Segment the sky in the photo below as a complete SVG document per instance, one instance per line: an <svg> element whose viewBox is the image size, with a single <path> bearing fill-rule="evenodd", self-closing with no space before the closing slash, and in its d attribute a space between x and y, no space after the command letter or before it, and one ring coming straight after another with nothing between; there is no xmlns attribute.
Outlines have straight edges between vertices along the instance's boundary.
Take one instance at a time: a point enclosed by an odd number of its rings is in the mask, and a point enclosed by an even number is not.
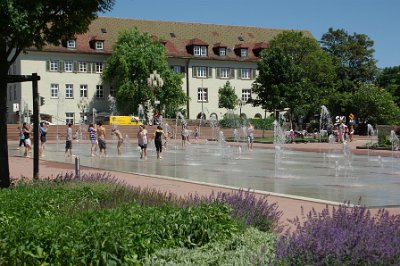
<svg viewBox="0 0 400 266"><path fill-rule="evenodd" d="M328 32L329 28L346 30L350 35L354 33L365 34L374 41L375 57L378 68L400 66L400 0L249 0L245 1L233 0L199 0L195 1L185 0L116 0L113 11L98 15L103 16L152 20L186 22L246 26L269 28L307 30L319 41L324 33Z"/></svg>

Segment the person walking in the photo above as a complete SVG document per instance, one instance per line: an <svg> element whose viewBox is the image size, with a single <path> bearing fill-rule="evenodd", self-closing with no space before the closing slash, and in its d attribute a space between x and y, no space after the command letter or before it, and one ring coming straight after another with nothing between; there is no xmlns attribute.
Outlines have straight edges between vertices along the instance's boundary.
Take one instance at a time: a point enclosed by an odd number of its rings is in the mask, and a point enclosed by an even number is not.
<svg viewBox="0 0 400 266"><path fill-rule="evenodd" d="M24 139L24 143L25 149L24 156L27 157L28 157L30 152L32 149L32 145L30 137L31 131L31 129L29 125L25 122L23 124L22 132L23 130Z"/></svg>
<svg viewBox="0 0 400 266"><path fill-rule="evenodd" d="M118 140L117 144L118 156L121 156L122 154L122 145L124 140L123 137L121 133L117 128L113 128L112 131L113 134L115 134Z"/></svg>
<svg viewBox="0 0 400 266"><path fill-rule="evenodd" d="M140 124L138 134L137 132L138 146L139 146L141 150L140 155L140 159L143 159L143 157L146 161L147 157L147 130L146 130L144 125L141 125Z"/></svg>
<svg viewBox="0 0 400 266"><path fill-rule="evenodd" d="M23 128L19 126L17 127L19 134L19 144L17 150L19 150L20 149L23 144L25 148L25 141L24 141L25 139L23 131Z"/></svg>
<svg viewBox="0 0 400 266"><path fill-rule="evenodd" d="M65 153L65 157L72 157L72 144L73 136L72 123L69 123L67 128L66 137Z"/></svg>
<svg viewBox="0 0 400 266"><path fill-rule="evenodd" d="M90 142L91 142L91 155L92 157L96 156L98 141L97 143L97 138L96 129L93 124L90 124L88 129Z"/></svg>
<svg viewBox="0 0 400 266"><path fill-rule="evenodd" d="M107 157L107 150L105 137L106 133L106 130L101 121L100 123L99 121L98 125L97 132L99 151L99 155L101 158L104 154L105 157Z"/></svg>
<svg viewBox="0 0 400 266"><path fill-rule="evenodd" d="M353 137L354 133L355 129L354 131L354 127L355 126L351 125L349 131L349 138L350 142L353 141Z"/></svg>
<svg viewBox="0 0 400 266"><path fill-rule="evenodd" d="M248 149L251 151L253 149L254 133L254 126L249 122L246 130L247 134L247 139Z"/></svg>
<svg viewBox="0 0 400 266"><path fill-rule="evenodd" d="M41 121L39 130L40 136L40 148L39 152L41 157L44 157L45 155L44 153L46 141L47 139L46 134L47 136L47 127L45 123Z"/></svg>
<svg viewBox="0 0 400 266"><path fill-rule="evenodd" d="M163 128L159 125L158 125L156 130L154 134L155 137L154 138L155 148L156 146L157 159L162 159L161 153L163 148L162 139L166 140L166 137L163 131Z"/></svg>

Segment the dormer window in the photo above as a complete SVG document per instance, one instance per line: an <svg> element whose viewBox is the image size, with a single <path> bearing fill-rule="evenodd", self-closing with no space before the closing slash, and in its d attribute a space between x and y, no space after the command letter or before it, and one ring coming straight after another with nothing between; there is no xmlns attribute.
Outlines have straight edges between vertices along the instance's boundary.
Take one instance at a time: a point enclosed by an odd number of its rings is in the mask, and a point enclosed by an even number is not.
<svg viewBox="0 0 400 266"><path fill-rule="evenodd" d="M207 46L194 46L193 48L193 52L195 56L207 56Z"/></svg>
<svg viewBox="0 0 400 266"><path fill-rule="evenodd" d="M95 49L98 50L103 50L104 48L104 42L102 41L96 41L95 44Z"/></svg>
<svg viewBox="0 0 400 266"><path fill-rule="evenodd" d="M248 57L248 49L246 48L242 48L241 47L240 52L241 57Z"/></svg>
<svg viewBox="0 0 400 266"><path fill-rule="evenodd" d="M74 40L68 40L67 43L67 48L71 49L75 49L76 47L76 41Z"/></svg>
<svg viewBox="0 0 400 266"><path fill-rule="evenodd" d="M219 50L219 56L226 56L226 47L220 47Z"/></svg>

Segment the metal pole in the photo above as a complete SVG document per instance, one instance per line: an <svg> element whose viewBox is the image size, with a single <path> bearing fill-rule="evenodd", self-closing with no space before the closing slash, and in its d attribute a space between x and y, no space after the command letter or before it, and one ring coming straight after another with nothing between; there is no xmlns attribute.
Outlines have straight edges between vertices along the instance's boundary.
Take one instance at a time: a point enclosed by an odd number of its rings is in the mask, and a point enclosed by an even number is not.
<svg viewBox="0 0 400 266"><path fill-rule="evenodd" d="M76 177L80 177L80 159L77 155L75 158L75 175Z"/></svg>
<svg viewBox="0 0 400 266"><path fill-rule="evenodd" d="M34 142L34 157L33 164L34 162L33 169L33 179L36 180L39 178L39 102L38 85L38 81L41 77L38 77L37 73L32 73L32 82L33 104L33 122L34 126L33 130Z"/></svg>

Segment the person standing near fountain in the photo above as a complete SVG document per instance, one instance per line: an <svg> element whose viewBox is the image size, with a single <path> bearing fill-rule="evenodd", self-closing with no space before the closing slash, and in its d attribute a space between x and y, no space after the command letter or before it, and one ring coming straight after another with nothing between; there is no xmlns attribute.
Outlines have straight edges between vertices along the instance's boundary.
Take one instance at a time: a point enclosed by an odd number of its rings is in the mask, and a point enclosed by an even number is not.
<svg viewBox="0 0 400 266"><path fill-rule="evenodd" d="M123 141L123 137L120 131L116 128L112 129L112 134L113 132L116 136L118 140L117 144L118 156L121 156L122 154L122 149L121 149Z"/></svg>
<svg viewBox="0 0 400 266"><path fill-rule="evenodd" d="M40 139L41 145L40 143L40 148L39 153L40 151L40 156L42 157L46 156L44 154L45 144L46 142L47 128L44 122L41 122L40 125L39 131L40 135Z"/></svg>
<svg viewBox="0 0 400 266"><path fill-rule="evenodd" d="M189 133L188 129L187 128L186 124L182 124L181 136L182 138L182 148L185 149L186 147L186 141L188 141Z"/></svg>
<svg viewBox="0 0 400 266"><path fill-rule="evenodd" d="M91 142L91 155L92 157L96 156L97 148L98 143L97 141L96 130L93 124L90 124L88 129L90 142Z"/></svg>
<svg viewBox="0 0 400 266"><path fill-rule="evenodd" d="M254 133L254 129L253 125L249 122L246 130L247 132L247 139L248 149L251 150L253 149Z"/></svg>
<svg viewBox="0 0 400 266"><path fill-rule="evenodd" d="M156 149L157 155L157 159L162 159L162 157L161 155L163 147L162 143L162 139L163 137L165 141L166 139L166 137L163 131L163 128L159 125L158 125L156 130L154 134L154 141Z"/></svg>
<svg viewBox="0 0 400 266"><path fill-rule="evenodd" d="M97 130L98 141L99 151L99 156L102 157L103 153L105 157L107 157L107 153L106 142L105 138L106 132L105 128L102 123L103 122L99 122L98 125L99 126Z"/></svg>
<svg viewBox="0 0 400 266"><path fill-rule="evenodd" d="M72 157L72 142L73 136L72 123L69 123L68 125L66 137L65 155L67 157Z"/></svg>
<svg viewBox="0 0 400 266"><path fill-rule="evenodd" d="M146 130L144 125L141 125L140 124L138 134L137 132L138 145L141 149L140 155L140 159L143 159L143 157L146 161L147 157L147 130Z"/></svg>

